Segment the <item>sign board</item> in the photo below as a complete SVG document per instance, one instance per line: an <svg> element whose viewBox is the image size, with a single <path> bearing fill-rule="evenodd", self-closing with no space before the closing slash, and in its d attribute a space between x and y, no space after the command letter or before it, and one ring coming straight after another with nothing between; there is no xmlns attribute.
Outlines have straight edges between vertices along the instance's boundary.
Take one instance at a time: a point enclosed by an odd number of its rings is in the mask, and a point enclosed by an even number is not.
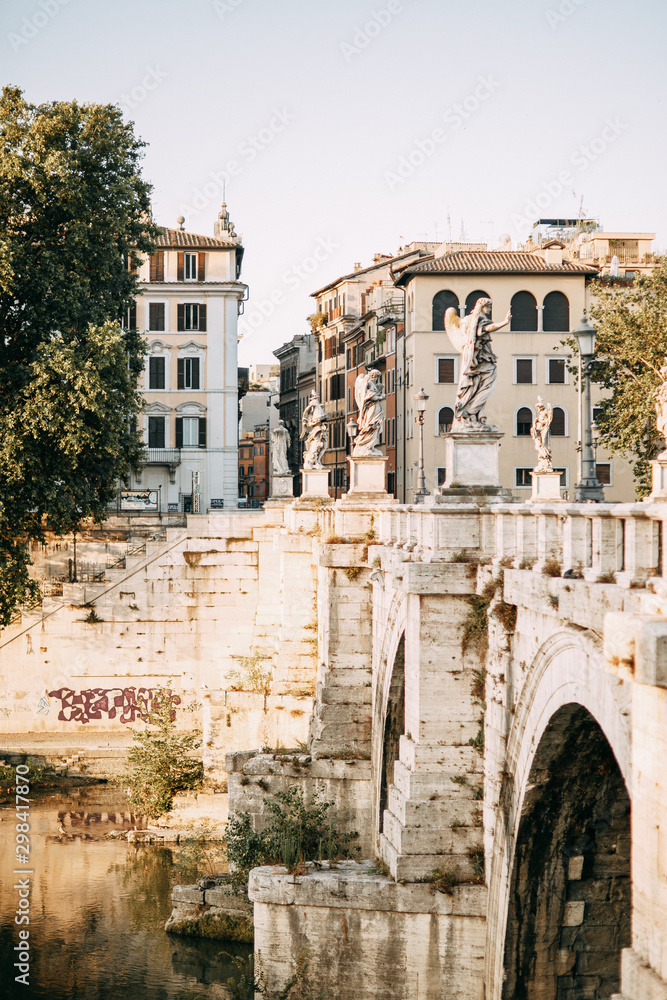
<svg viewBox="0 0 667 1000"><path fill-rule="evenodd" d="M214 510L215 509L220 509L224 508L224 499L220 499L212 498L210 501L210 509Z"/></svg>
<svg viewBox="0 0 667 1000"><path fill-rule="evenodd" d="M120 507L121 511L133 511L156 512L159 510L159 494L157 490L122 490L120 494Z"/></svg>

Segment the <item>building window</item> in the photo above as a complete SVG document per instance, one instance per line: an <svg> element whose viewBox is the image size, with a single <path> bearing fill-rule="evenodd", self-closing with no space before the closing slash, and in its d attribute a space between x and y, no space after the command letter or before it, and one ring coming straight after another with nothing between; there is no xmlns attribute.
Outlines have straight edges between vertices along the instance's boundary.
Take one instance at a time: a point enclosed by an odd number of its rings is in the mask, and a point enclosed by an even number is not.
<svg viewBox="0 0 667 1000"><path fill-rule="evenodd" d="M553 409L552 422L550 428L550 433L552 437L566 436L566 417L565 410L561 407L554 407Z"/></svg>
<svg viewBox="0 0 667 1000"><path fill-rule="evenodd" d="M197 280L197 254L193 253L184 253L184 280Z"/></svg>
<svg viewBox="0 0 667 1000"><path fill-rule="evenodd" d="M545 296L543 304L543 330L546 332L568 332L570 328L569 307L569 302L566 296L562 292L554 291Z"/></svg>
<svg viewBox="0 0 667 1000"><path fill-rule="evenodd" d="M456 381L456 359L453 357L438 357L436 360L436 382L440 384L454 384Z"/></svg>
<svg viewBox="0 0 667 1000"><path fill-rule="evenodd" d="M165 418L161 416L148 416L148 448L165 448Z"/></svg>
<svg viewBox="0 0 667 1000"><path fill-rule="evenodd" d="M158 251L150 255L149 260L149 278L150 282L164 282L164 251Z"/></svg>
<svg viewBox="0 0 667 1000"><path fill-rule="evenodd" d="M165 303L149 303L149 331L165 331Z"/></svg>
<svg viewBox="0 0 667 1000"><path fill-rule="evenodd" d="M515 487L530 487L532 484L532 468L515 468Z"/></svg>
<svg viewBox="0 0 667 1000"><path fill-rule="evenodd" d="M562 358L547 358L547 382L550 384L566 384L566 371L565 360Z"/></svg>
<svg viewBox="0 0 667 1000"><path fill-rule="evenodd" d="M438 413L438 434L442 435L450 432L451 430L454 417L454 412L452 408L448 406L442 406Z"/></svg>
<svg viewBox="0 0 667 1000"><path fill-rule="evenodd" d="M239 474L242 478L245 474L244 469L245 467L242 465L240 465L239 470Z"/></svg>
<svg viewBox="0 0 667 1000"><path fill-rule="evenodd" d="M525 291L521 291L516 293L512 298L511 303L511 322L510 327L511 331L530 332L536 332L538 327L537 320L537 305L535 297L529 292Z"/></svg>
<svg viewBox="0 0 667 1000"><path fill-rule="evenodd" d="M557 468L553 471L560 473L560 484L561 488L568 488L568 468Z"/></svg>
<svg viewBox="0 0 667 1000"><path fill-rule="evenodd" d="M481 298L491 298L485 291L477 290L472 292L466 297L465 308L466 315L469 315L473 310L477 302Z"/></svg>
<svg viewBox="0 0 667 1000"><path fill-rule="evenodd" d="M520 407L516 413L516 436L530 436L530 432L533 424L533 415L532 410L528 407Z"/></svg>
<svg viewBox="0 0 667 1000"><path fill-rule="evenodd" d="M177 362L177 389L185 389L200 390L200 358L194 358L179 358Z"/></svg>
<svg viewBox="0 0 667 1000"><path fill-rule="evenodd" d="M603 485L612 485L612 470L611 463L596 463L596 475L599 482Z"/></svg>
<svg viewBox="0 0 667 1000"><path fill-rule="evenodd" d="M206 448L206 418L190 417L176 417L176 447L195 447ZM249 467L248 474L252 474Z"/></svg>
<svg viewBox="0 0 667 1000"><path fill-rule="evenodd" d="M206 331L206 305L194 303L182 303L178 305L178 321L177 328L179 332L186 331Z"/></svg>
<svg viewBox="0 0 667 1000"><path fill-rule="evenodd" d="M436 485L439 487L443 487L446 479L446 467L437 466L436 469Z"/></svg>
<svg viewBox="0 0 667 1000"><path fill-rule="evenodd" d="M161 390L165 389L165 357L151 357L149 360L149 389Z"/></svg>
<svg viewBox="0 0 667 1000"><path fill-rule="evenodd" d="M454 307L458 315L459 307L459 300L455 293L448 290L444 290L437 293L434 297L432 304L432 330L445 330L444 319L447 308Z"/></svg>
<svg viewBox="0 0 667 1000"><path fill-rule="evenodd" d="M515 358L515 384L534 384L534 358Z"/></svg>

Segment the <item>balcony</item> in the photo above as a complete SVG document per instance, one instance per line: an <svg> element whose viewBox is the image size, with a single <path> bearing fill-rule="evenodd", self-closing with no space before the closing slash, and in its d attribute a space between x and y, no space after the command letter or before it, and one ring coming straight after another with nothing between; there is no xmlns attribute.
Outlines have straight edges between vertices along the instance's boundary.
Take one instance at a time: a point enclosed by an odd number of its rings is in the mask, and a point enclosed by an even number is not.
<svg viewBox="0 0 667 1000"><path fill-rule="evenodd" d="M177 448L151 448L149 447L146 452L147 456L146 461L146 465L162 465L177 466L181 464L181 450Z"/></svg>

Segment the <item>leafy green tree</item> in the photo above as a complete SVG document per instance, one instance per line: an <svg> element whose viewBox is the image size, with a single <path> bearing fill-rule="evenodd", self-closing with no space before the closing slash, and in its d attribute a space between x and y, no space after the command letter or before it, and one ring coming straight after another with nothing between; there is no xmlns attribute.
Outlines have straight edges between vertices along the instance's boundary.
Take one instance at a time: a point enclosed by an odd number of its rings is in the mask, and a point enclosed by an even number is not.
<svg viewBox="0 0 667 1000"><path fill-rule="evenodd" d="M126 776L130 791L129 798L132 805L142 814L150 818L156 818L170 810L175 792L198 788L203 780L203 765L201 759L191 757L190 753L201 746L200 731L180 732L176 729L175 714L171 692L164 688L158 688L154 694L150 709L147 713L149 726L144 731L132 730L134 743L128 753L129 770Z"/></svg>
<svg viewBox="0 0 667 1000"><path fill-rule="evenodd" d="M5 87L0 97L0 515L0 626L7 624L18 604L39 595L28 574L30 538L41 540L46 527L59 533L75 530L85 518L101 519L120 479L140 462L141 446L133 421L142 404L136 381L144 365L144 346L136 329L122 330L120 323L136 295L136 252L151 251L156 230L150 220L150 189L138 170L143 148L116 106L55 102L36 106L26 102L19 88Z"/></svg>
<svg viewBox="0 0 667 1000"><path fill-rule="evenodd" d="M624 455L632 462L639 497L650 492L650 461L665 446L657 432L654 393L660 382L659 371L667 354L667 257L657 260L654 271L630 284L596 281L591 318L597 329L595 378L606 391L596 419L601 431L601 443L610 450Z"/></svg>

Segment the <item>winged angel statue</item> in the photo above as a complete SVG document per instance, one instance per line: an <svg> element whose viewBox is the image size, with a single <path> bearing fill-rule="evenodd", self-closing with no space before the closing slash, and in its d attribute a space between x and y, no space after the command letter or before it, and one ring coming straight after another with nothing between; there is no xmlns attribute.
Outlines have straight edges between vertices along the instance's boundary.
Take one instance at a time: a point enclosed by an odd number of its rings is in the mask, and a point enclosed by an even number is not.
<svg viewBox="0 0 667 1000"><path fill-rule="evenodd" d="M491 348L491 334L504 328L512 318L510 310L502 323L491 323L491 311L492 303L489 298L481 297L477 301L471 313L461 320L456 309L450 306L445 313L445 329L454 348L460 352L460 373L452 431L462 431L479 432L493 429L481 414L486 402L494 387L497 373L497 359Z"/></svg>

